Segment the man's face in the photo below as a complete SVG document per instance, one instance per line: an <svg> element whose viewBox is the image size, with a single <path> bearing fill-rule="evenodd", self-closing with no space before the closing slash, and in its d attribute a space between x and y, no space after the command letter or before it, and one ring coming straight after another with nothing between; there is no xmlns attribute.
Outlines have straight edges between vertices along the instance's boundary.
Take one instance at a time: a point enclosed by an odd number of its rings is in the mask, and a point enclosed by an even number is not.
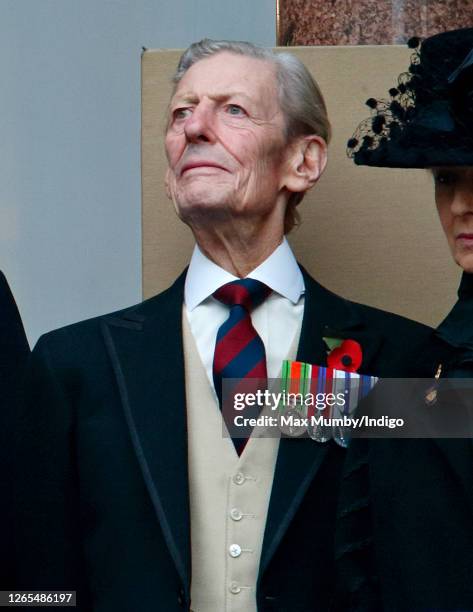
<svg viewBox="0 0 473 612"><path fill-rule="evenodd" d="M473 167L440 167L432 169L435 185L435 198L441 224L446 236L453 257L457 264L463 268L466 272L473 273Z"/></svg>
<svg viewBox="0 0 473 612"><path fill-rule="evenodd" d="M167 193L174 201L179 217L191 223L203 215L205 220L227 216L243 216L249 219L254 215L263 216L273 208L278 195L284 187L287 164L286 159L287 146L284 135L284 120L279 106L275 70L269 62L226 52L199 61L187 71L180 82L170 104L170 114L165 143L169 167L166 176Z"/></svg>

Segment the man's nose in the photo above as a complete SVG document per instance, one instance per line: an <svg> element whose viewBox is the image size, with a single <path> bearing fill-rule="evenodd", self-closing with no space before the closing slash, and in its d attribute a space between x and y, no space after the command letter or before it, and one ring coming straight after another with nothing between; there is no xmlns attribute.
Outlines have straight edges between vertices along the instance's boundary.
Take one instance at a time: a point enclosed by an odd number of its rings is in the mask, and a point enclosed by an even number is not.
<svg viewBox="0 0 473 612"><path fill-rule="evenodd" d="M186 121L184 126L184 130L186 137L189 142L211 142L215 139L214 128L214 114L212 109L208 104L200 103L194 108L193 112Z"/></svg>

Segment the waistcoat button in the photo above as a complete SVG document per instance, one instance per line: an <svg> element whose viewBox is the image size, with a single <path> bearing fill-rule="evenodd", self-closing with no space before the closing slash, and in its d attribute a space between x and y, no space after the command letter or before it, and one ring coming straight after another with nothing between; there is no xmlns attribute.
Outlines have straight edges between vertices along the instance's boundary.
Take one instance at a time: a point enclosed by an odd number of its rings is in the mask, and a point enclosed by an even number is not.
<svg viewBox="0 0 473 612"><path fill-rule="evenodd" d="M245 481L245 477L243 473L239 472L237 472L233 477L233 481L235 484L242 485Z"/></svg>
<svg viewBox="0 0 473 612"><path fill-rule="evenodd" d="M237 544L231 544L229 547L229 553L231 557L236 558L240 556L241 554L241 547Z"/></svg>
<svg viewBox="0 0 473 612"><path fill-rule="evenodd" d="M242 518L242 512L237 508L233 508L232 510L231 508L230 514L231 518L235 521L240 521Z"/></svg>

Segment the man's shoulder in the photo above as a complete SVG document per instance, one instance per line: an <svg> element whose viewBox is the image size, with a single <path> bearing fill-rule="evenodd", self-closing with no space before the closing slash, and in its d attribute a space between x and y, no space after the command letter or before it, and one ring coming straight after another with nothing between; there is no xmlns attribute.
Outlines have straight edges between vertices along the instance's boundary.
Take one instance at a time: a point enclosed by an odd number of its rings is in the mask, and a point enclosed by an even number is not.
<svg viewBox="0 0 473 612"><path fill-rule="evenodd" d="M356 309L360 316L368 325L372 325L380 328L386 335L390 335L401 342L405 342L405 334L416 335L420 338L427 338L432 334L433 330L431 327L421 322L416 321L395 313L361 303L350 301L351 306Z"/></svg>
<svg viewBox="0 0 473 612"><path fill-rule="evenodd" d="M323 300L332 312L336 312L335 316L339 318L341 323L352 321L356 324L370 327L384 335L390 336L402 342L406 334L416 336L420 339L424 339L431 335L433 330L427 325L398 314L345 298L321 285L303 269L306 288L311 294L315 294L317 300L323 296Z"/></svg>
<svg viewBox="0 0 473 612"><path fill-rule="evenodd" d="M181 307L183 300L183 291L186 269L172 285L163 291L145 300L130 306L63 326L43 334L38 341L34 351L40 350L45 347L61 347L93 346L94 342L102 341L102 329L104 325L111 325L131 328L140 326L147 319L153 317L166 316L167 312Z"/></svg>

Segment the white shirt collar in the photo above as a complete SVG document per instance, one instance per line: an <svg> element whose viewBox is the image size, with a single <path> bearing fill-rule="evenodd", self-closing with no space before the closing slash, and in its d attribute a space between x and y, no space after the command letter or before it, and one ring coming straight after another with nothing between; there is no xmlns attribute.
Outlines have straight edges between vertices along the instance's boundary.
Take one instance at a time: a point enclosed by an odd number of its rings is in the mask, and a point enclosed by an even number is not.
<svg viewBox="0 0 473 612"><path fill-rule="evenodd" d="M262 281L274 291L296 304L304 290L304 284L301 272L286 238L282 242L269 257L250 273L247 277ZM224 284L239 279L208 259L201 251L197 245L195 245L185 281L184 296L186 306L191 311Z"/></svg>

